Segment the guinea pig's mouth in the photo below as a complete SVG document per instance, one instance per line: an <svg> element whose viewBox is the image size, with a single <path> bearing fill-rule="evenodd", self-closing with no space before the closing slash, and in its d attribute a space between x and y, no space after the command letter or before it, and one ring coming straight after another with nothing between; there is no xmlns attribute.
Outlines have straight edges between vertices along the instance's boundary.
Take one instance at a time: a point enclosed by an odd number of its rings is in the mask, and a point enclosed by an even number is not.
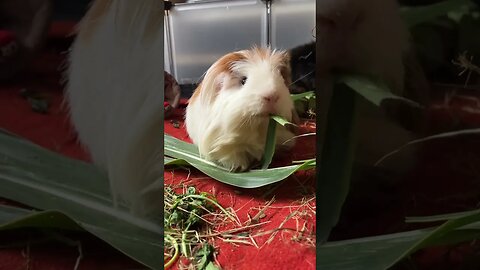
<svg viewBox="0 0 480 270"><path fill-rule="evenodd" d="M264 106L258 111L257 116L262 117L269 117L273 115L277 115L278 114L278 110L275 108L268 106Z"/></svg>
<svg viewBox="0 0 480 270"><path fill-rule="evenodd" d="M253 115L254 117L261 118L268 118L273 115L274 115L273 113L266 111L263 111L259 112Z"/></svg>

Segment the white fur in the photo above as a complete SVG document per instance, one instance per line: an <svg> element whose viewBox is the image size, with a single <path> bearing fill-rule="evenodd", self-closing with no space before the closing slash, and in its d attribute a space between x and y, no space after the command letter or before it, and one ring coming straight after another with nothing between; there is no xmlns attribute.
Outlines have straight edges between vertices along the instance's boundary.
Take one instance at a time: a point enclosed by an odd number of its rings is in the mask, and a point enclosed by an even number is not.
<svg viewBox="0 0 480 270"><path fill-rule="evenodd" d="M289 95L289 91L279 70L271 61L271 57L265 60L255 57L245 62L235 64L233 70L236 75L224 74L211 78L211 73L217 62L208 70L201 85L201 89L196 89L201 93L198 98L190 102L186 110L186 118L185 122L187 131L193 142L198 146L200 154L206 158L216 162L230 170L247 170L255 160L261 160L264 150L269 117L262 112L265 106L262 100L262 96L269 95L274 92L279 95L279 99L275 106L275 114L282 116L288 120L292 120L293 103ZM281 145L285 141L292 138L293 134L284 127L277 125L277 145ZM219 82L221 87L216 97L212 94L216 91L211 91ZM241 76L247 76L247 82L242 86L239 82ZM291 147L295 140L291 140L287 147Z"/></svg>
<svg viewBox="0 0 480 270"><path fill-rule="evenodd" d="M163 27L162 6L159 0L128 1L114 0L106 13L95 20L84 19L80 25L77 37L71 49L66 97L70 110L71 120L78 133L79 140L87 148L94 162L108 174L113 194L116 202L120 199L126 202L137 214L145 212L148 207L160 207L161 190L157 193L157 205L147 205L143 191L162 176L163 137L162 133L163 95L163 42L161 32Z"/></svg>

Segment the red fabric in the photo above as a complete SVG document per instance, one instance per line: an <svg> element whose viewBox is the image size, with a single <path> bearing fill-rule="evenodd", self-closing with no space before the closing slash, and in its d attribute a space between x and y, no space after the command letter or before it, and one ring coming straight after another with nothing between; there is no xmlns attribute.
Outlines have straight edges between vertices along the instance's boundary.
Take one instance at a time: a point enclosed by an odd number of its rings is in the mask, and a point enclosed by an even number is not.
<svg viewBox="0 0 480 270"><path fill-rule="evenodd" d="M15 33L14 33L10 31L4 30L0 30L0 46L2 46L16 40Z"/></svg>
<svg viewBox="0 0 480 270"><path fill-rule="evenodd" d="M16 38L14 33L10 31L4 30L0 30L0 63L6 59L3 58L7 57L7 58L13 55L16 51L16 47L14 47L16 44Z"/></svg>
<svg viewBox="0 0 480 270"><path fill-rule="evenodd" d="M15 35L13 32L5 30L0 30L0 46L2 46L10 43L16 40Z"/></svg>
<svg viewBox="0 0 480 270"><path fill-rule="evenodd" d="M301 199L315 193L315 170L295 173L295 176L272 186L256 189L240 189L219 182L207 177L197 170L188 171L179 169L165 171L165 183L173 185L181 183L194 186L201 190L215 194L221 205L235 209L241 209L236 212L242 223L248 221L248 214L252 217L260 211L252 208L261 207L274 196L275 200L265 212L266 217L259 221L269 221L269 223L254 230L254 232L267 231L279 228L289 214L296 210L303 211L305 207L290 207L298 204ZM260 248L244 245L238 246L216 239L215 244L219 249L218 261L223 269L247 270L254 269L264 270L277 269L315 269L315 247L302 243L298 243L292 240L292 232L278 233L271 243L264 245L271 235L254 238ZM292 160L301 160L315 157L315 136L298 138L298 142L290 156L284 155L274 161L273 166L284 163L288 163ZM184 110L179 108L173 117L165 121L165 133L185 141L190 142L182 121ZM310 212L306 211L307 215L302 218L288 220L282 227L296 230L300 230L304 224L308 227L308 231L314 233L315 223L315 216ZM314 132L313 121L307 122L301 127L301 133ZM309 205L315 208L315 200L312 200ZM235 228L231 226L225 226L224 230ZM273 189L272 193L267 196L262 196ZM178 123L180 128L176 128Z"/></svg>

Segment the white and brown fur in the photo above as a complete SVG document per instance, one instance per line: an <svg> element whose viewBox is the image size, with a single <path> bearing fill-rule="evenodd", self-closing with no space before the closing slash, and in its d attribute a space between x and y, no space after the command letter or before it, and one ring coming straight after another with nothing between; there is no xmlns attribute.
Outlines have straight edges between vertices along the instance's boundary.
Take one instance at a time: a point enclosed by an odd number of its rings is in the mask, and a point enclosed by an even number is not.
<svg viewBox="0 0 480 270"><path fill-rule="evenodd" d="M250 168L255 162L260 160L264 151L269 118L269 114L279 115L291 122L294 117L293 103L290 97L288 86L291 82L289 60L289 55L283 51L277 51L266 48L253 47L255 48L230 53L220 58L208 69L203 80L197 88L190 100L186 112L186 129L194 144L198 145L200 154L206 158L221 165L230 170L237 171L244 171ZM290 140L286 145L281 144L293 137L293 133L284 127L277 126L277 145L291 147L295 140ZM245 84L240 83L246 77Z"/></svg>
<svg viewBox="0 0 480 270"><path fill-rule="evenodd" d="M137 214L145 214L151 208L161 208L162 188L155 192L148 192L148 187L154 186L163 175L163 143L162 139L163 81L164 76L162 68L163 53L161 49L163 45L162 35L158 33L163 27L163 7L160 1L154 0L128 1L116 0L96 0L78 26L76 39L71 49L67 77L66 101L69 107L71 120L81 142L89 152L95 164L105 171L108 176L116 205L123 201ZM149 197L155 199L154 203L147 203Z"/></svg>

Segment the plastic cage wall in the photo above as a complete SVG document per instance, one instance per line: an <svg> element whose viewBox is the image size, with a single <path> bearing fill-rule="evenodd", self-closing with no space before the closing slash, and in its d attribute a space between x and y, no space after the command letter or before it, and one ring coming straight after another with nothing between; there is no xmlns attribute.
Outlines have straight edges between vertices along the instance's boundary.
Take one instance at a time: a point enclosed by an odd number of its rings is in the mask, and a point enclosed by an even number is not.
<svg viewBox="0 0 480 270"><path fill-rule="evenodd" d="M181 85L194 85L200 81L205 71L220 57L229 52L249 48L253 45L270 45L274 48L283 49L289 49L310 42L314 40L315 18L315 0L275 0L271 1L251 0L243 0L213 1L188 1L184 3L176 3L165 11L165 70L173 75Z"/></svg>

